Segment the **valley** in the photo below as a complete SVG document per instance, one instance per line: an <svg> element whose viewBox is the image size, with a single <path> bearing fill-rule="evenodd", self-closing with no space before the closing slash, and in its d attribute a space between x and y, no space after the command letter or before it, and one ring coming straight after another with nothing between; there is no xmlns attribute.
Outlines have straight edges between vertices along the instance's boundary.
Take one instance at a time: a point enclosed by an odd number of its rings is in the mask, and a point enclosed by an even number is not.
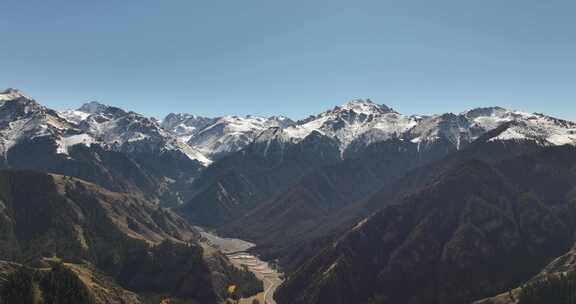
<svg viewBox="0 0 576 304"><path fill-rule="evenodd" d="M282 282L281 276L284 275L269 263L262 260L247 251L256 245L239 239L221 237L200 227L195 227L203 237L202 244L220 251L225 254L232 264L241 269L245 267L250 271L255 274L257 278L263 281L264 285L264 291L252 297L240 299L240 304L252 304L253 300L257 300L261 303L266 304L277 304L273 297L276 290Z"/></svg>

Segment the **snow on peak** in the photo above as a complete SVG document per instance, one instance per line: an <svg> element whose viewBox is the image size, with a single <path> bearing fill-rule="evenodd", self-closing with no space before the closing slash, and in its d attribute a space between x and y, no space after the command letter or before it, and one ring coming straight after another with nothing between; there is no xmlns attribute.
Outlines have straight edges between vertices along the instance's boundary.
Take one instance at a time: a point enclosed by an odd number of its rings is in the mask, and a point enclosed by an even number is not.
<svg viewBox="0 0 576 304"><path fill-rule="evenodd" d="M518 112L513 112L515 115L513 120L510 122L514 122L500 134L490 139L490 141L530 141L547 146L564 145L568 144L572 145L576 145L576 123L551 117L541 114L533 114Z"/></svg>
<svg viewBox="0 0 576 304"><path fill-rule="evenodd" d="M402 115L383 105L376 104L369 99L356 99L333 109L299 122L295 125L286 129L287 134L299 141L315 131L320 133L337 139L340 143L341 150L344 151L353 141L370 131L371 135L365 137L371 142L383 140L400 135L416 125L417 118Z"/></svg>
<svg viewBox="0 0 576 304"><path fill-rule="evenodd" d="M88 144L95 143L127 149L154 149L177 150L206 165L210 163L210 159L204 155L215 157L240 150L254 142L299 142L312 134L320 134L338 140L342 153L352 144L356 148L392 138L398 138L423 146L439 141L451 143L456 149L505 124L510 124L491 141L530 140L545 145L576 144L576 123L543 115L510 110L499 107L486 107L472 109L459 114L448 113L430 116L405 116L384 105L377 104L368 99L356 99L296 123L284 116L261 117L257 116L226 116L218 118L210 118L186 114L170 113L162 122L131 112L96 102L86 103L76 110L69 110L57 113L40 105L16 89L8 89L0 93L0 152L4 152L23 138L33 138L39 136L52 136L59 145L61 153L66 153L67 147L79 143Z"/></svg>
<svg viewBox="0 0 576 304"><path fill-rule="evenodd" d="M278 122L284 126L282 127L286 127L294 123L291 119L285 116L279 115L273 115L275 116L271 116L268 118L269 120Z"/></svg>
<svg viewBox="0 0 576 304"><path fill-rule="evenodd" d="M0 93L0 121L7 122L19 119L26 118L35 117L39 119L43 119L51 116L53 122L58 121L58 124L67 124L64 120L58 116L56 112L41 105L31 98L27 96L20 91L15 89L8 89Z"/></svg>
<svg viewBox="0 0 576 304"><path fill-rule="evenodd" d="M421 119L415 127L408 131L407 136L411 142L421 144L435 142L442 138L450 142L458 149L465 143L470 142L474 136L479 136L485 132L484 130L479 130L478 134L470 135L470 121L466 119L463 115L456 115L452 113L447 113L445 114L435 115L427 117Z"/></svg>
<svg viewBox="0 0 576 304"><path fill-rule="evenodd" d="M161 125L164 129L170 132L174 135L181 141L185 143L189 141L192 136L193 136L201 130L215 121L214 118L203 117L185 113L170 113L162 120Z"/></svg>
<svg viewBox="0 0 576 304"><path fill-rule="evenodd" d="M262 156L266 157L269 153L272 149L272 151L280 149L280 150L283 155L285 147L284 143L291 142L292 140L288 134L284 132L283 128L279 127L272 127L262 132L255 138L254 143L259 145L256 146L256 151L260 151Z"/></svg>
<svg viewBox="0 0 576 304"><path fill-rule="evenodd" d="M103 144L113 148L127 152L136 151L149 151L147 152L178 150L192 160L196 160L204 165L208 165L212 162L201 153L192 147L183 142L179 141L175 135L161 127L160 122L153 118L146 117L140 114L115 107L105 105L95 101L84 104L76 110L67 110L58 114L78 126L84 132Z"/></svg>
<svg viewBox="0 0 576 304"><path fill-rule="evenodd" d="M64 110L66 111L59 112L59 115L67 120L72 123L77 124L87 119L91 114L89 113L77 110Z"/></svg>
<svg viewBox="0 0 576 304"><path fill-rule="evenodd" d="M194 121L200 119L212 119L210 118L204 117L186 113L170 113L162 120L162 124L166 124L166 126L170 128L178 124L183 122L188 123L191 121Z"/></svg>
<svg viewBox="0 0 576 304"><path fill-rule="evenodd" d="M511 112L511 111L501 107L495 106L491 107L484 107L476 108L463 112L462 114L468 117L474 118L475 117L497 116L507 113Z"/></svg>
<svg viewBox="0 0 576 304"><path fill-rule="evenodd" d="M24 98L28 100L32 100L31 98L25 95L19 90L11 88L8 88L0 93L0 102L19 99L20 98Z"/></svg>
<svg viewBox="0 0 576 304"><path fill-rule="evenodd" d="M286 128L295 124L293 120L286 116L279 115L275 115L267 118L268 122L266 127L277 127L282 129Z"/></svg>
<svg viewBox="0 0 576 304"><path fill-rule="evenodd" d="M355 99L341 106L336 107L334 111L342 110L347 111L352 111L358 113L358 114L371 115L383 114L384 113L393 112L393 110L385 105L380 105L375 103L369 99Z"/></svg>
<svg viewBox="0 0 576 304"><path fill-rule="evenodd" d="M108 106L100 103L96 101L92 101L82 105L81 107L76 110L82 112L83 112L91 114L95 114L104 112L110 107Z"/></svg>
<svg viewBox="0 0 576 304"><path fill-rule="evenodd" d="M258 133L268 127L272 127L268 119L262 117L254 116L249 115L245 117L234 116L228 115L221 118L217 120L215 124L209 127L210 128L221 125L225 128L225 132L230 133L241 133L250 132L254 131Z"/></svg>
<svg viewBox="0 0 576 304"><path fill-rule="evenodd" d="M526 119L533 114L510 110L499 107L489 107L487 108L478 108L467 111L461 114L469 120L473 126L477 127L485 131L489 131L498 127L504 123L512 121Z"/></svg>
<svg viewBox="0 0 576 304"><path fill-rule="evenodd" d="M408 139L415 143L421 144L434 142L441 138L450 141L459 150L463 144L472 142L484 134L506 124L510 125L501 133L490 141L522 141L527 140L546 145L576 144L576 124L543 115L510 110L499 107L484 107L470 110L457 115L449 113L424 118L416 127L409 131Z"/></svg>
<svg viewBox="0 0 576 304"><path fill-rule="evenodd" d="M56 112L45 107L39 104L19 91L12 89L0 93L0 154L5 155L10 148L26 140L43 137L48 137L58 145L61 140L67 136L81 132L77 129L66 120L60 117ZM59 150L57 152L66 153Z"/></svg>
<svg viewBox="0 0 576 304"><path fill-rule="evenodd" d="M290 137L285 133L281 127L272 127L263 131L255 138L254 142L259 143L266 142L270 142L276 140L282 142L286 142L290 140Z"/></svg>
<svg viewBox="0 0 576 304"><path fill-rule="evenodd" d="M194 148L178 140L174 135L162 128L157 120L149 118L134 112L127 112L118 108L108 107L105 112L97 114L92 114L79 125L90 134L110 145L114 146L123 151L155 152L158 151L179 151L192 160L196 160L205 165L210 164L210 160Z"/></svg>
<svg viewBox="0 0 576 304"><path fill-rule="evenodd" d="M81 106L77 109L71 109L60 112L59 111L59 115L69 121L75 124L79 124L84 121L89 117L94 114L102 114L113 109L119 110L117 111L124 113L124 111L120 109L105 105L95 101L90 102L86 103Z"/></svg>
<svg viewBox="0 0 576 304"><path fill-rule="evenodd" d="M249 115L244 117L234 116L225 116L218 119L195 134L188 142L189 144L208 156L216 156L223 155L240 150L248 145L263 131L273 127L283 128L294 123L289 118L281 117L272 117L268 118Z"/></svg>
<svg viewBox="0 0 576 304"><path fill-rule="evenodd" d="M499 107L489 107L477 108L458 114L448 113L424 117L416 116L405 116L396 112L389 107L376 104L369 100L358 99L302 121L291 127L286 128L285 132L295 141L301 140L315 131L338 140L342 152L351 144L363 146L376 142L398 137L419 145L428 145L441 140L449 143L458 149L475 140L487 132L495 129L506 123L515 122L511 127L493 140L530 140L545 144L556 145L569 143L576 144L576 128L574 123L563 121L539 114L535 114L509 110Z"/></svg>

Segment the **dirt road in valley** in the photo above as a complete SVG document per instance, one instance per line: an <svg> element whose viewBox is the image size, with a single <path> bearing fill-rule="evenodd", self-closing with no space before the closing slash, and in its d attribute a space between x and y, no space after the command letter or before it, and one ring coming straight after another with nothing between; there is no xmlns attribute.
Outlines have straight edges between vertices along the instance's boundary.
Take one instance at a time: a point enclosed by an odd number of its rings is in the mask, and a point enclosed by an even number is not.
<svg viewBox="0 0 576 304"><path fill-rule="evenodd" d="M258 299L262 304L276 304L273 298L274 293L278 287L282 282L281 277L281 273L276 270L267 262L260 260L258 257L246 252L246 251L255 246L255 244L238 239L230 238L224 238L209 232L197 226L197 228L204 238L207 245L219 250L225 254L233 264L239 267L245 266L261 280L264 282L264 292L253 297L241 300L239 304L251 304L254 299Z"/></svg>

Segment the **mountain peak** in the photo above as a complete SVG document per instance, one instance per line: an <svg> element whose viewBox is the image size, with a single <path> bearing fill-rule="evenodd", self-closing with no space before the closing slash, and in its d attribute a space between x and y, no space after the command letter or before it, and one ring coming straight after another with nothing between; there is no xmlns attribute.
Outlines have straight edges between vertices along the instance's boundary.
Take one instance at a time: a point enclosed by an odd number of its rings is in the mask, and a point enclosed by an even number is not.
<svg viewBox="0 0 576 304"><path fill-rule="evenodd" d="M162 120L168 121L175 120L187 120L191 119L204 118L193 114L185 113L178 113L172 112L165 116L166 117Z"/></svg>
<svg viewBox="0 0 576 304"><path fill-rule="evenodd" d="M12 88L8 88L6 89L2 92L0 94L6 94L21 93L21 91L17 89Z"/></svg>
<svg viewBox="0 0 576 304"><path fill-rule="evenodd" d="M340 144L341 153L354 141L371 131L370 139L367 143L398 136L411 128L416 124L416 120L412 117L401 115L388 106L376 104L371 99L355 99L343 105L337 106L332 110L305 119L286 129L286 133L290 136L297 139L304 139L314 131L318 132L337 139Z"/></svg>
<svg viewBox="0 0 576 304"><path fill-rule="evenodd" d="M21 92L20 90L12 88L8 88L0 93L0 101L4 101L13 100L21 98L25 98L29 100L31 100L31 98L30 98Z"/></svg>
<svg viewBox="0 0 576 304"><path fill-rule="evenodd" d="M51 111L38 103L33 99L23 94L20 90L9 88L0 93L0 105L5 113L10 113L7 115L24 115L30 113L51 112Z"/></svg>
<svg viewBox="0 0 576 304"><path fill-rule="evenodd" d="M393 109L385 105L380 105L375 103L370 99L362 99L358 98L348 102L341 106L338 107L334 110L339 110L352 111L361 114L371 115L372 114L382 114L392 112L394 112Z"/></svg>
<svg viewBox="0 0 576 304"><path fill-rule="evenodd" d="M274 122L278 124L279 127L284 128L285 128L294 124L294 121L288 117L280 115L276 116L277 115L268 117L268 119L270 122Z"/></svg>
<svg viewBox="0 0 576 304"><path fill-rule="evenodd" d="M504 108L497 106L493 106L491 107L481 107L472 109L464 112L463 114L468 117L492 116L493 116L505 113L510 111Z"/></svg>
<svg viewBox="0 0 576 304"><path fill-rule="evenodd" d="M374 102L369 98L357 98L353 99L344 104L345 105L363 104L374 104Z"/></svg>
<svg viewBox="0 0 576 304"><path fill-rule="evenodd" d="M89 102L84 104L77 110L79 111L92 114L102 113L108 109L108 106L100 103L96 101L91 101Z"/></svg>

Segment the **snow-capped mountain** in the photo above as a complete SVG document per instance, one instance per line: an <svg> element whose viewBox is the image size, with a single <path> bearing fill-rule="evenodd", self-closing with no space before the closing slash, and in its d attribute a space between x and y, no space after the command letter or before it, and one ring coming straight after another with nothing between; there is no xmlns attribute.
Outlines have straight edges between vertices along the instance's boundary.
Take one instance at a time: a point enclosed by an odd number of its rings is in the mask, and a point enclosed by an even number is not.
<svg viewBox="0 0 576 304"><path fill-rule="evenodd" d="M31 99L30 97L26 96L20 91L16 89L10 88L9 88L1 92L0 93L0 102L8 101L12 100L21 99L19 98Z"/></svg>
<svg viewBox="0 0 576 304"><path fill-rule="evenodd" d="M65 119L56 112L38 103L31 98L14 89L10 89L0 93L0 154L2 158L1 168L23 169L48 172L77 177L100 185L114 191L139 193L156 201L163 193L159 185L162 180L142 170L140 166L124 154L109 150L104 144L79 128L76 124Z"/></svg>
<svg viewBox="0 0 576 304"><path fill-rule="evenodd" d="M377 104L368 99L357 99L320 114L299 122L297 124L286 129L285 132L295 140L299 140L304 138L314 131L320 132L321 134L338 139L342 151L356 139L364 135L367 144L388 139L392 137L398 137L413 127L417 125L418 120L414 117L403 115L384 105Z"/></svg>
<svg viewBox="0 0 576 304"><path fill-rule="evenodd" d="M60 114L73 123L77 123L90 135L109 144L123 144L158 138L177 138L180 144L168 139L167 149L180 149L192 158L208 165L210 158L222 156L245 148L264 131L270 128L279 128L283 131L269 133L283 137L279 141L296 143L301 141L314 131L337 141L342 153L349 149L360 150L374 143L396 138L417 144L419 150L433 149L439 145L444 149L458 150L477 139L484 134L505 124L510 124L509 128L492 140L496 141L517 140L528 140L537 142L542 145L576 144L576 139L574 123L539 114L534 114L504 109L499 107L477 108L458 114L448 113L429 116L414 116L400 114L388 106L376 104L369 99L356 99L327 111L295 123L286 117L278 116L267 118L252 116L243 117L229 116L214 119L185 114L169 114L160 125L152 119L116 108L105 106L96 102L87 103L77 110L64 111ZM269 138L265 135L259 141Z"/></svg>
<svg viewBox="0 0 576 304"><path fill-rule="evenodd" d="M186 143L190 140L192 136L193 136L206 127L218 120L218 118L211 118L199 116L194 115L185 113L170 113L161 121L161 126L173 134L181 141Z"/></svg>
<svg viewBox="0 0 576 304"><path fill-rule="evenodd" d="M225 116L216 120L214 123L207 126L195 134L188 142L189 145L197 149L204 154L210 157L218 157L233 152L239 151L248 145L263 131L269 128L275 127L284 128L294 123L288 118L281 116L275 116L267 118L252 116L241 117L235 116Z"/></svg>
<svg viewBox="0 0 576 304"><path fill-rule="evenodd" d="M546 146L556 146L569 144L576 145L576 123L551 117L541 114L534 114L515 112L514 115L520 115L523 119L515 119L511 125L504 131L490 140L495 141L503 141L507 140L526 141L531 141L539 143Z"/></svg>
<svg viewBox="0 0 576 304"><path fill-rule="evenodd" d="M576 139L574 123L539 114L532 114L495 107L473 109L459 114L448 113L430 116L410 116L401 114L384 105L379 105L369 100L357 99L315 116L310 117L284 129L283 132L273 132L276 140L295 143L301 141L313 132L318 132L323 135L337 140L342 153L348 150L359 151L374 143L386 141L390 139L398 139L418 145L418 150L458 150L477 139L488 132L506 124L511 125L508 129L492 140L527 140L544 145L576 144ZM259 138L259 141L272 140L269 136Z"/></svg>
<svg viewBox="0 0 576 304"><path fill-rule="evenodd" d="M66 118L71 122L76 123L85 133L102 142L109 145L115 149L126 152L148 152L161 153L165 151L177 151L181 152L192 160L196 160L205 165L209 165L212 161L198 151L184 143L181 142L169 132L163 129L156 120L144 116L137 113L124 110L116 107L108 106L95 102L91 102L81 106L76 110L68 110L61 113L62 116Z"/></svg>
<svg viewBox="0 0 576 304"><path fill-rule="evenodd" d="M84 105L78 109L59 113L44 106L16 90L10 89L0 93L0 155L2 159L0 167L9 168L37 170L73 176L95 183L114 191L140 192L152 199L169 204L176 204L185 201L190 185L196 177L211 161L193 148L181 142L174 136L162 128L156 120L131 112L93 102Z"/></svg>
<svg viewBox="0 0 576 304"><path fill-rule="evenodd" d="M544 146L569 144L576 145L576 124L544 115L521 112L495 107L474 109L458 114L450 113L423 117L403 115L384 105L379 105L369 100L358 99L296 123L289 119L281 116L265 118L252 116L243 117L229 116L213 119L184 114L170 114L160 123L154 119L115 107L93 102L88 103L75 110L69 110L58 113L43 106L16 90L8 89L0 94L0 151L5 157L10 149L21 142L31 141L41 138L55 147L55 153L67 156L70 148L78 144L86 145L97 144L103 149L125 153L146 162L151 166L158 166L153 160L171 155L169 159L180 158L196 161L205 166L212 162L206 155L217 158L243 149L255 141L259 148L254 150L269 155L270 151L283 151L287 146L304 142L331 141L338 146L344 158L346 150L359 152L374 143L400 141L403 147L420 151L435 151L441 155L461 148L493 130L499 130L494 134L490 133L490 141L528 141ZM178 160L170 165L176 170L162 176L178 176L184 169ZM190 140L186 144L182 140L190 136Z"/></svg>
<svg viewBox="0 0 576 304"><path fill-rule="evenodd" d="M104 112L108 107L108 106L99 103L94 101L83 104L79 109L71 109L60 112L59 115L72 122L78 124L88 118L90 115Z"/></svg>
<svg viewBox="0 0 576 304"><path fill-rule="evenodd" d="M421 145L430 145L442 138L446 140L459 149L464 145L472 142L486 133L504 125L508 124L504 131L490 140L493 141L530 141L546 146L553 145L576 144L576 123L554 118L541 114L536 114L510 110L498 107L472 109L458 115L450 113L423 118L420 122L405 135L406 139Z"/></svg>
<svg viewBox="0 0 576 304"><path fill-rule="evenodd" d="M9 89L0 93L0 152L5 158L10 148L23 142L33 140L37 138L46 138L53 142L57 147L58 153L67 154L67 146L83 143L87 145L94 142L93 138L84 134L72 124L59 116L56 112L45 107L39 104L34 100L15 89Z"/></svg>

